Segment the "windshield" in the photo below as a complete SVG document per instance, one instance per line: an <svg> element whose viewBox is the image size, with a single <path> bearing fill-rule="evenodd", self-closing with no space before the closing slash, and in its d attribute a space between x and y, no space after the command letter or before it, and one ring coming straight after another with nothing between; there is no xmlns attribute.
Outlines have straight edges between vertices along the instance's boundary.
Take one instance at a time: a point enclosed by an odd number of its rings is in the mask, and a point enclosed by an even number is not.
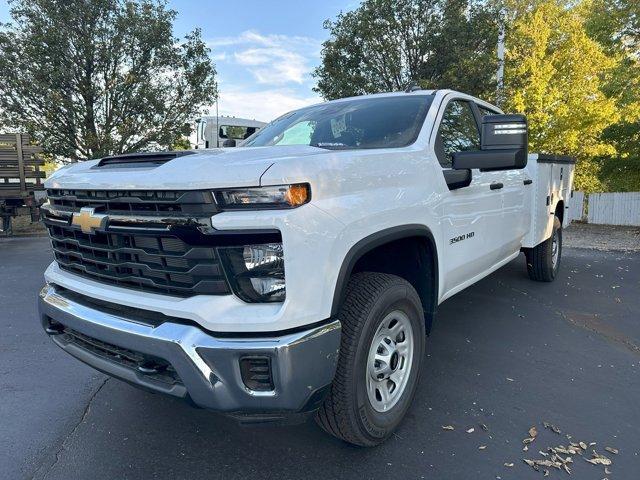
<svg viewBox="0 0 640 480"><path fill-rule="evenodd" d="M357 99L323 104L291 112L280 117L251 137L243 146L307 145L330 149L362 149L404 147L413 143L416 139L433 98L432 94Z"/></svg>

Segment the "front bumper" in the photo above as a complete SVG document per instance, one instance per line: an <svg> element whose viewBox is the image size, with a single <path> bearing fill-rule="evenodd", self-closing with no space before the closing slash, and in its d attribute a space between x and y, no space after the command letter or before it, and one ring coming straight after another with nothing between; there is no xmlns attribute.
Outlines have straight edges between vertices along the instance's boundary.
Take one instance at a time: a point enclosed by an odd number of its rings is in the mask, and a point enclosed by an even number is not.
<svg viewBox="0 0 640 480"><path fill-rule="evenodd" d="M279 335L252 336L248 334L216 336L193 325L169 321L153 324L106 311L93 304L83 302L52 284L47 284L40 293L39 310L43 326L54 342L68 353L91 366L112 376L153 391L191 400L198 406L240 416L276 416L291 413L302 413L315 410L321 403L328 386L332 382L337 363L341 329L339 321L335 320L307 330ZM269 358L274 390L266 391L251 391L243 381L239 360L246 357ZM148 359L165 366L162 371L146 368ZM145 365L136 364L137 359L145 359Z"/></svg>

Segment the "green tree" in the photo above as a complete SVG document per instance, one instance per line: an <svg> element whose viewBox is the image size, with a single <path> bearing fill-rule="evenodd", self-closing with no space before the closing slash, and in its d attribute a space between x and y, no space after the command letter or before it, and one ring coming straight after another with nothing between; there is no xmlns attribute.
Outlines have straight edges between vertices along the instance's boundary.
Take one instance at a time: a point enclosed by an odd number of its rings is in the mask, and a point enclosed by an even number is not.
<svg viewBox="0 0 640 480"><path fill-rule="evenodd" d="M586 4L566 4L554 0L538 1L530 8L517 12L507 31L506 48L505 83L507 110L527 114L530 126L530 147L532 151L570 154L578 157L579 162L576 177L576 187L588 191L600 190L604 187L598 178L599 169L594 159L600 156L610 156L616 153L615 146L603 138L603 132L619 120L619 112L615 99L607 96L604 90L619 61L617 57L607 54L602 46L588 35L586 28Z"/></svg>
<svg viewBox="0 0 640 480"><path fill-rule="evenodd" d="M620 121L608 128L602 137L614 145L618 152L618 158L622 163L628 159L640 159L640 2L636 0L593 0L590 4L587 27L591 36L603 45L608 54L620 59L605 89L607 95L616 100L621 116ZM635 187L640 190L640 183Z"/></svg>
<svg viewBox="0 0 640 480"><path fill-rule="evenodd" d="M167 8L164 0L10 0L13 23L3 25L0 31L0 123L28 131L50 153L56 156L78 160L155 148L166 148L189 133L188 121L205 105L213 102L217 94L214 66L198 29L180 40L173 36L173 25L177 13Z"/></svg>
<svg viewBox="0 0 640 480"><path fill-rule="evenodd" d="M335 20L324 22L330 33L329 39L323 43L322 62L313 75L319 80L315 90L328 99L371 93L404 89L411 81L419 81L424 88L456 88L486 98L493 98L495 91L495 84L497 31L496 10L485 2L478 0L365 0L356 10L339 14Z"/></svg>

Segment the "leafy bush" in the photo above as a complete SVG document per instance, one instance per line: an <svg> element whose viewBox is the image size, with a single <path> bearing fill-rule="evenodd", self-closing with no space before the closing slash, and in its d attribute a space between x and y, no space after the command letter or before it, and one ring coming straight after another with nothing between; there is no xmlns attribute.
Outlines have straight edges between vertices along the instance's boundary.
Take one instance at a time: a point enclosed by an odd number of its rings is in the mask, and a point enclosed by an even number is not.
<svg viewBox="0 0 640 480"><path fill-rule="evenodd" d="M625 159L619 158L613 158L601 159L599 173L600 180L603 185L603 191L622 192L640 191L640 157L636 158L629 158Z"/></svg>

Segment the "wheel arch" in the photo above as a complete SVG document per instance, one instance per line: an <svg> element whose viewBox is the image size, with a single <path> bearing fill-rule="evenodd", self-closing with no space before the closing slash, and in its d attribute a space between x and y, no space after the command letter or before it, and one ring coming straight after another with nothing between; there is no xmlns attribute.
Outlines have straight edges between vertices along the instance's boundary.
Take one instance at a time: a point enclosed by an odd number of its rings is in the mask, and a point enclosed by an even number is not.
<svg viewBox="0 0 640 480"><path fill-rule="evenodd" d="M428 334L432 325L439 297L439 271L437 245L431 230L427 226L416 224L410 224L390 228L380 231L363 238L351 247L342 262L334 292L331 313L335 318L344 299L346 287L351 275L359 271L372 271L368 269L360 270L373 262L377 267L374 271L395 274L409 281L417 291L422 303L425 317L425 327ZM405 263L401 262L393 268L383 262L376 264L375 260L387 253L389 248L405 255ZM412 254L418 254L416 265L410 260ZM422 278L419 274L423 272L426 267L430 273Z"/></svg>

